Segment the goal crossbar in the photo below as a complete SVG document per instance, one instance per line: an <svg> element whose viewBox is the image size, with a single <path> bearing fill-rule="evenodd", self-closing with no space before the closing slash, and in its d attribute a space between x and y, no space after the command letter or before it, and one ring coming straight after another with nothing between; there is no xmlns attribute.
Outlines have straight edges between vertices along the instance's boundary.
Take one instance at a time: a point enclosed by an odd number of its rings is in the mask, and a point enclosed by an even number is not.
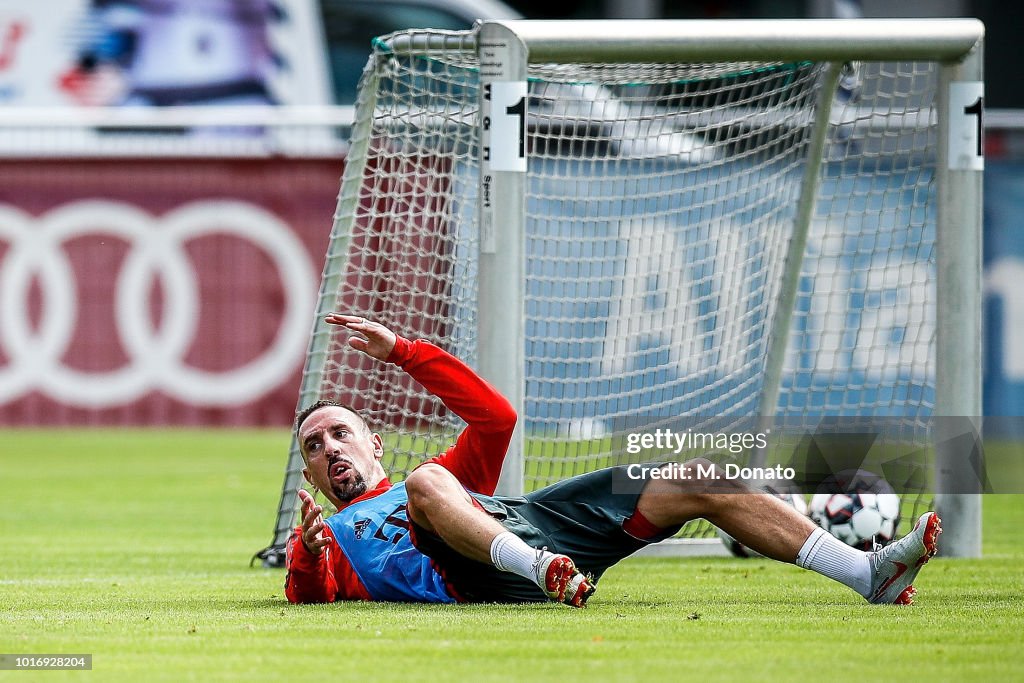
<svg viewBox="0 0 1024 683"><path fill-rule="evenodd" d="M857 60L920 60L949 61L961 59L974 48L984 36L984 25L976 19L881 19L701 20L585 20L568 22L556 20L523 20L487 21L482 23L503 26L518 37L528 50L530 63L569 61L585 63L638 61L647 63L700 62L761 59L838 61ZM466 36L411 34L397 34L388 41L389 48L397 53L416 53L445 48L476 49L477 34Z"/></svg>

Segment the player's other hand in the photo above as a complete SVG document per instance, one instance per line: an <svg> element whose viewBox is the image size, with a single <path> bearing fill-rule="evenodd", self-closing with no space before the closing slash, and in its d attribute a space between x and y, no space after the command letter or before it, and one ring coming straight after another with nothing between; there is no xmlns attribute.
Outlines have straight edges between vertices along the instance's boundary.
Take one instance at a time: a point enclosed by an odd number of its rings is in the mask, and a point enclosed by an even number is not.
<svg viewBox="0 0 1024 683"><path fill-rule="evenodd" d="M301 503L301 515L302 519L301 532L302 541L308 551L315 555L320 555L328 544L329 540L324 533L324 521L322 515L322 506L316 503L312 495L304 489L299 489L298 493Z"/></svg>
<svg viewBox="0 0 1024 683"><path fill-rule="evenodd" d="M348 343L351 347L368 355L378 360L385 361L395 346L397 337L395 333L383 325L369 321L361 317L336 313L325 316L325 323L341 326L358 333L363 336L353 336L348 339Z"/></svg>

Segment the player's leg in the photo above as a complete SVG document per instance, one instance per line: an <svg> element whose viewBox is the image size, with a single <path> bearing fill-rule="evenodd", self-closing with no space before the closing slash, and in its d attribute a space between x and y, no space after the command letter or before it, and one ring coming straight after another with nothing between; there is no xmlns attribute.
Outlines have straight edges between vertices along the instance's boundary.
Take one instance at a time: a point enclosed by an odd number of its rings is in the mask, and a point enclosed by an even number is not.
<svg viewBox="0 0 1024 683"><path fill-rule="evenodd" d="M718 473L710 461L699 459L686 463L681 471L690 475L672 478L650 479L637 502L637 515L650 529L671 528L697 518L705 518L747 546L767 557L795 564L841 582L872 602L910 604L915 592L911 583L922 565L935 554L941 525L934 512L923 515L912 533L878 552L866 553L851 547L832 536L774 496L755 491L741 483L718 478Z"/></svg>
<svg viewBox="0 0 1024 683"><path fill-rule="evenodd" d="M451 473L442 466L430 463L422 466L413 471L406 480L406 489L408 496L408 518L419 526L438 536L455 551L468 558L480 562L490 562L490 548L495 538L505 531L498 521L474 504L473 500L465 489Z"/></svg>
<svg viewBox="0 0 1024 683"><path fill-rule="evenodd" d="M441 465L427 464L412 472L406 480L409 519L421 528L436 536L457 553L476 562L489 563L498 569L516 574L532 581L553 599L576 606L583 606L593 589L567 556L532 547L504 527L477 504L453 475Z"/></svg>
<svg viewBox="0 0 1024 683"><path fill-rule="evenodd" d="M637 503L637 511L656 528L677 527L694 519L704 518L756 552L776 560L794 562L801 547L816 526L807 518L775 496L754 490L739 481L716 477L721 473L707 459L694 459L675 470L680 475L670 478L649 479ZM666 465L663 471L670 473Z"/></svg>

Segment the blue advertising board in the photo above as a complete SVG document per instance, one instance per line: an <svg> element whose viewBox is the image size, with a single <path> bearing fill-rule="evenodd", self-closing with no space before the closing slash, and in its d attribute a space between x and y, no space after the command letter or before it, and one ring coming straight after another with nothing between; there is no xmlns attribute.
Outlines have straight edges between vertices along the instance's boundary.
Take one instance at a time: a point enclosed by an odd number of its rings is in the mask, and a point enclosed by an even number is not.
<svg viewBox="0 0 1024 683"><path fill-rule="evenodd" d="M772 304L778 294L784 250L795 216L800 180L798 168L732 159L703 168L619 160L612 175L588 160L539 162L533 166L527 204L528 221L526 323L527 419L536 427L567 421L688 415L750 415L758 411ZM934 253L935 235L934 184L928 165L866 167L853 173L841 163L826 164L799 281L777 414L928 417L934 402Z"/></svg>
<svg viewBox="0 0 1024 683"><path fill-rule="evenodd" d="M984 328L983 386L984 390L984 414L989 415L1024 416L1024 163L988 161L984 181L984 281L985 307L983 312Z"/></svg>

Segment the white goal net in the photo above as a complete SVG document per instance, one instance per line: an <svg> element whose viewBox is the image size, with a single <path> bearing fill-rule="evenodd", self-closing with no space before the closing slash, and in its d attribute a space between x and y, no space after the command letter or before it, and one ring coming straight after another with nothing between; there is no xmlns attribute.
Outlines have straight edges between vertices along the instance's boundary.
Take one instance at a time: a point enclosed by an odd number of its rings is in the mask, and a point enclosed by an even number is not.
<svg viewBox="0 0 1024 683"><path fill-rule="evenodd" d="M522 366L510 374L521 388L520 490L527 491L594 468L630 461L622 449L624 432L661 425L696 428L709 419L815 420L829 416L893 419L903 440L927 445L936 404L937 63L924 60L827 60L789 55L781 59L665 63L665 59L574 63L530 62L520 117L526 164L522 205L522 277L498 284L522 292L522 310L493 311L485 287L495 287L484 253L499 259L480 213L491 200L490 158L482 163L481 70L477 33L410 32L379 38L364 76L317 312L344 311L380 321L404 336L428 340L481 367L490 342L480 333L481 316L509 316L522 340ZM345 336L317 321L312 335L299 407L324 397L340 399L360 410L372 428L386 434L386 468L395 480L451 444L463 423L397 368L371 361L346 347ZM274 543L281 547L291 525L303 461L292 446ZM910 491L904 498L905 520L932 501ZM773 458L773 453L743 452L738 460ZM684 533L703 536L709 527L691 524Z"/></svg>

